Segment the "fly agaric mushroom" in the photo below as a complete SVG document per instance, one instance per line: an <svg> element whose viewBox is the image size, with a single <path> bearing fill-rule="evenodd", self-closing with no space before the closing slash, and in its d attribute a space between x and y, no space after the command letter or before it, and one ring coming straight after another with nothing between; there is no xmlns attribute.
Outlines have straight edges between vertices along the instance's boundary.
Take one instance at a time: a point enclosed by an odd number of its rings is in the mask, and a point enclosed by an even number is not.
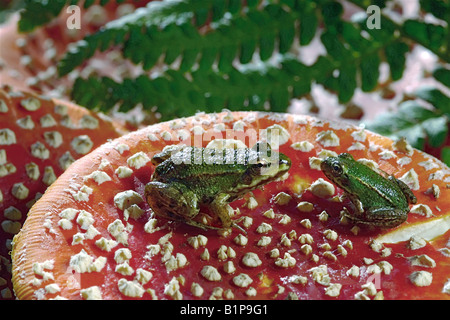
<svg viewBox="0 0 450 320"><path fill-rule="evenodd" d="M33 207L23 228L15 238L12 252L14 289L19 299L332 299L449 299L448 263L449 249L447 244L450 226L448 183L450 179L450 170L435 158L402 144L353 126L297 115L247 112L225 112L218 114L200 114L196 116L153 125L111 141L74 163ZM253 145L249 142L252 138L279 142L279 151L291 158L292 166L286 176L231 203L230 216L245 232L235 228L224 230L206 230L154 216L145 200L145 185L150 181L154 168L151 158L166 146L181 143L206 147L223 139L229 143ZM411 187L418 200L406 222L393 229L365 229L350 225L339 216L349 200L340 200L341 190L331 184L320 170L320 158L344 152L350 153L359 161L392 174L401 179Z"/></svg>
<svg viewBox="0 0 450 320"><path fill-rule="evenodd" d="M73 86L73 81L80 73L84 76L95 73L121 79L126 74L132 72L129 63L114 51L96 54L92 60L85 66L74 71L67 77L58 77L57 70L57 63L69 48L71 44L83 39L87 34L92 34L109 21L119 18L134 11L135 9L146 5L150 1L140 0L134 1L126 0L118 4L114 0L102 6L95 4L86 9L82 6L78 7L80 21L73 19L79 15L73 8L66 7L62 9L60 15L50 23L29 33L22 33L18 31L19 14L12 15L8 21L0 26L0 39L2 39L2 49L0 53L0 84L9 84L20 90L27 90L32 89L40 93L48 94L52 92L52 96L69 97L69 89ZM80 22L81 28L68 27L69 22Z"/></svg>
<svg viewBox="0 0 450 320"><path fill-rule="evenodd" d="M74 70L65 77L59 77L57 73L57 63L72 44L81 39L86 35L97 31L104 23L118 18L131 12L136 8L144 6L150 1L124 1L120 4L111 1L103 6L93 5L87 9L81 8L80 16L82 28L67 28L67 22L73 13L72 10L63 9L58 17L50 24L29 33L19 33L18 28L19 15L15 14L5 23L0 26L0 37L4 50L0 50L0 85L8 85L13 87L17 90L33 91L42 94L69 100L70 96L70 91L77 77L95 74L120 79L133 72L134 68L130 62L123 58L114 49L96 53L92 59L85 65ZM114 116L116 123L120 122L130 130L135 130L143 121L153 123L157 120L154 114L149 115L143 120L141 115L137 116L135 112L128 115L122 113Z"/></svg>
<svg viewBox="0 0 450 320"><path fill-rule="evenodd" d="M112 122L76 105L24 92L7 92L0 89L0 237L0 290L2 299L13 298L11 281L11 265L9 255L12 237L19 231L27 215L28 210L63 171L73 162L106 141L120 136L122 132L119 126Z"/></svg>

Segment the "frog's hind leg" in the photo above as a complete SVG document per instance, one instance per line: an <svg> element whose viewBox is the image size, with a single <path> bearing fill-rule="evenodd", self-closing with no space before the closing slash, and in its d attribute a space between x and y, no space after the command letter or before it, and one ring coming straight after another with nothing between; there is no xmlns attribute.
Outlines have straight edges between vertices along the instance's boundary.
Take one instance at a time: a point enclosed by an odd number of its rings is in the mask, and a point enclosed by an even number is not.
<svg viewBox="0 0 450 320"><path fill-rule="evenodd" d="M412 191L407 184L391 175L388 179L393 182L397 184L406 198L409 204L415 204L417 203L417 199L415 195L414 195Z"/></svg>
<svg viewBox="0 0 450 320"><path fill-rule="evenodd" d="M371 227L382 228L393 228L401 224L407 220L407 214L401 210L397 209L386 209L379 208L375 209L370 209L366 211L362 214L356 215L351 215L347 213L345 217L353 223L357 225L363 225Z"/></svg>
<svg viewBox="0 0 450 320"><path fill-rule="evenodd" d="M407 220L408 213L400 209L390 208L386 209L380 208L369 210L366 214L364 219L366 223L377 227L386 228L392 228L397 226L401 224Z"/></svg>
<svg viewBox="0 0 450 320"><path fill-rule="evenodd" d="M147 184L145 190L147 201L149 205L157 216L185 222L190 220L199 213L199 210L195 194L187 190L180 190L171 185L155 181L154 181Z"/></svg>

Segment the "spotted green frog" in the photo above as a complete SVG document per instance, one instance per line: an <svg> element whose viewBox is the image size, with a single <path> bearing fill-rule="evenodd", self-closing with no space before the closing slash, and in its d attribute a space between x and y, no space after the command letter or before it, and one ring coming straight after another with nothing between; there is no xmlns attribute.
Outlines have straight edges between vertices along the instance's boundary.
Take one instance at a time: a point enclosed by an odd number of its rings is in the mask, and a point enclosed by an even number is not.
<svg viewBox="0 0 450 320"><path fill-rule="evenodd" d="M156 167L151 180L145 187L146 201L157 216L183 222L204 229L221 229L193 219L199 214L201 206L208 207L213 216L219 218L222 228L239 227L232 222L228 210L228 204L255 189L278 179L288 171L291 165L290 159L282 153L274 152L267 143L258 143L252 148L230 149L232 148L219 149L188 147L164 150L152 158L152 162Z"/></svg>
<svg viewBox="0 0 450 320"><path fill-rule="evenodd" d="M379 174L367 166L357 161L348 153L343 153L336 157L327 157L321 164L321 169L326 176L339 187L344 190L344 195L355 205L355 213L350 215L347 209L346 217L357 224L362 224L385 228L391 228L397 226L406 221L409 211L409 203L415 204L418 201L410 189L405 183L386 173Z"/></svg>

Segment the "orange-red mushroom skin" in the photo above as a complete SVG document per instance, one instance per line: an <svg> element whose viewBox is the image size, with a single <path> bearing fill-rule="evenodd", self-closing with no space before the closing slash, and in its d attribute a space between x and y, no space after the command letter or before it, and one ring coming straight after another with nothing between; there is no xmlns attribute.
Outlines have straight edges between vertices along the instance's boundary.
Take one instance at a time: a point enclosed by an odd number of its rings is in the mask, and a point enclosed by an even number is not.
<svg viewBox="0 0 450 320"><path fill-rule="evenodd" d="M18 233L27 216L29 209L45 192L48 187L77 159L85 155L109 139L118 138L123 132L122 127L109 120L79 106L32 93L12 90L5 91L0 89L0 244L0 299L7 299L14 298L11 281L11 265L10 254L13 236Z"/></svg>
<svg viewBox="0 0 450 320"><path fill-rule="evenodd" d="M22 230L15 238L12 252L14 289L19 299L449 299L448 267L449 209L449 169L435 158L412 148L402 148L394 141L354 126L317 119L312 117L270 113L242 112L225 112L216 114L203 114L153 125L108 142L77 161L57 179L31 210ZM286 155L292 162L291 169L280 178L228 204L229 218L242 229L207 230L155 215L146 201L145 187L151 180L155 167L151 159L169 145L185 144L204 148L219 141L251 147L257 140L278 140L276 151ZM350 201L340 197L345 192L330 181L319 168L323 158L349 152L356 161L384 171L405 182L417 198L405 222L394 228L382 229L360 227L341 217L341 213ZM210 207L204 206L197 217L208 223L211 218Z"/></svg>

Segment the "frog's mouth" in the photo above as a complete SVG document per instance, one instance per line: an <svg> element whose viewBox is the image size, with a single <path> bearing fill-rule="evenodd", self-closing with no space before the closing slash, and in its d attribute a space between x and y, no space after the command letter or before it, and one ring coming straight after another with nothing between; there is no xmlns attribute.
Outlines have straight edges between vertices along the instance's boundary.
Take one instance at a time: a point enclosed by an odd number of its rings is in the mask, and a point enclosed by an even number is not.
<svg viewBox="0 0 450 320"><path fill-rule="evenodd" d="M328 163L327 163L323 160L320 164L321 171L323 172L323 173L328 179L333 180L332 174L330 172L330 167Z"/></svg>

